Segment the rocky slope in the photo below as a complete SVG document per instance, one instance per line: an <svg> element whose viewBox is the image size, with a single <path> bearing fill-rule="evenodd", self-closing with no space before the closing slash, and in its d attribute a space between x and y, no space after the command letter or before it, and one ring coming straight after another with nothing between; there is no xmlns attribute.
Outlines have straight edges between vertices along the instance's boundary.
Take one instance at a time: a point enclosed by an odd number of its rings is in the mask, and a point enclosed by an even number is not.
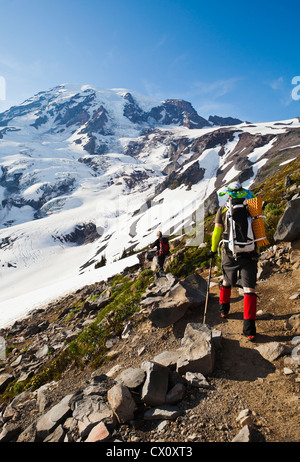
<svg viewBox="0 0 300 462"><path fill-rule="evenodd" d="M261 253L259 266L257 328L257 343L251 344L241 335L242 311L242 298L237 289L233 295L232 308L228 320L219 319L218 310L218 270L216 266L211 285L207 322L203 327L203 303L206 291L207 269L198 268L189 276L179 279L168 273L165 278L154 279L149 264L132 267L107 281L89 286L31 314L0 333L7 341L7 359L2 362L0 378L2 396L0 441L39 441L174 442L184 443L245 441L292 442L299 441L299 415L297 411L299 387L299 313L300 245L298 240L270 247ZM288 212L277 227L284 241L290 235ZM296 200L291 200L295 217L300 212Z"/></svg>

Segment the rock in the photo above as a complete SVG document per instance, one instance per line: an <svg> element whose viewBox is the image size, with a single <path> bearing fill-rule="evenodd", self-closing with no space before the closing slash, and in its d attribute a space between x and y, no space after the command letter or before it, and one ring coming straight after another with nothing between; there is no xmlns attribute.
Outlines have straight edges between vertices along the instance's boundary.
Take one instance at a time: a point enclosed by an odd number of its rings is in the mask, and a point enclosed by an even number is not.
<svg viewBox="0 0 300 462"><path fill-rule="evenodd" d="M36 423L34 422L28 426L18 437L17 442L35 442L36 440Z"/></svg>
<svg viewBox="0 0 300 462"><path fill-rule="evenodd" d="M168 368L160 364L153 362L147 361L142 364L142 368L146 371L146 379L142 391L141 397L144 402L149 405L153 406L160 405L165 403L166 395L168 388L168 379L169 373Z"/></svg>
<svg viewBox="0 0 300 462"><path fill-rule="evenodd" d="M165 428L168 424L169 423L168 420L164 420L162 421L157 425L156 430L159 433L163 432Z"/></svg>
<svg viewBox="0 0 300 462"><path fill-rule="evenodd" d="M146 375L144 370L140 368L135 368L131 367L121 372L115 379L117 383L124 385L130 390L135 389L145 382L144 381L146 376Z"/></svg>
<svg viewBox="0 0 300 462"><path fill-rule="evenodd" d="M41 386L37 391L37 404L40 414L44 411L48 404L47 392L53 390L58 384L57 382L53 381L48 383Z"/></svg>
<svg viewBox="0 0 300 462"><path fill-rule="evenodd" d="M290 300L296 300L300 298L300 293L298 292L289 297Z"/></svg>
<svg viewBox="0 0 300 462"><path fill-rule="evenodd" d="M240 431L233 439L232 442L238 443L243 442L251 442L251 430L249 426L247 425L245 425Z"/></svg>
<svg viewBox="0 0 300 462"><path fill-rule="evenodd" d="M153 306L157 306L164 301L164 298L161 296L156 296L152 297L148 297L141 301L140 304L144 307Z"/></svg>
<svg viewBox="0 0 300 462"><path fill-rule="evenodd" d="M102 396L96 395L91 395L87 396L82 396L82 399L77 400L72 404L73 412L73 418L78 421L78 426L79 432L82 438L86 437L94 426L96 424L101 421L113 424L114 426L114 418L113 411L109 405Z"/></svg>
<svg viewBox="0 0 300 462"><path fill-rule="evenodd" d="M127 339L130 335L131 329L131 322L127 323L123 330L121 334L121 338L123 339Z"/></svg>
<svg viewBox="0 0 300 462"><path fill-rule="evenodd" d="M48 345L45 345L39 349L35 354L35 356L38 360L39 359L45 356L49 353L49 349Z"/></svg>
<svg viewBox="0 0 300 462"><path fill-rule="evenodd" d="M245 409L243 410L242 410L236 419L237 422L243 427L247 425L247 426L251 427L253 426L252 413L249 409Z"/></svg>
<svg viewBox="0 0 300 462"><path fill-rule="evenodd" d="M289 201L286 207L283 215L279 221L277 228L274 234L274 238L275 242L291 242L299 238L300 234L300 197Z"/></svg>
<svg viewBox="0 0 300 462"><path fill-rule="evenodd" d="M111 299L110 293L111 292L107 291L103 294L97 299L92 303L97 306L95 307L99 310L102 309L111 302L112 298Z"/></svg>
<svg viewBox="0 0 300 462"><path fill-rule="evenodd" d="M257 279L263 279L267 277L271 274L273 266L272 261L266 260L262 260L264 261L259 261L258 264Z"/></svg>
<svg viewBox="0 0 300 462"><path fill-rule="evenodd" d="M177 362L181 354L181 350L176 350L178 351L165 351L161 353L153 358L153 362L155 362L169 368L171 370L175 370Z"/></svg>
<svg viewBox="0 0 300 462"><path fill-rule="evenodd" d="M106 374L108 377L112 377L120 370L122 366L118 364L116 365L109 370Z"/></svg>
<svg viewBox="0 0 300 462"><path fill-rule="evenodd" d="M32 325L29 325L24 333L24 336L27 337L31 337L40 332L41 330L39 326L35 324L30 324Z"/></svg>
<svg viewBox="0 0 300 462"><path fill-rule="evenodd" d="M183 399L185 394L186 388L182 383L178 383L172 387L170 391L167 393L166 398L166 404L173 404L177 403Z"/></svg>
<svg viewBox="0 0 300 462"><path fill-rule="evenodd" d="M294 314L296 315L292 315L288 320L287 319L285 325L286 329L290 330L294 329L296 330L300 328L300 314Z"/></svg>
<svg viewBox="0 0 300 462"><path fill-rule="evenodd" d="M19 355L16 359L16 360L11 363L11 367L15 368L16 366L17 368L18 364L19 366L23 358L23 355Z"/></svg>
<svg viewBox="0 0 300 462"><path fill-rule="evenodd" d="M278 342L270 342L270 343L259 345L259 346L255 348L266 360L270 361L274 361L284 354L287 350L285 346Z"/></svg>
<svg viewBox="0 0 300 462"><path fill-rule="evenodd" d="M65 432L61 424L53 431L55 432L52 433L44 439L44 442L48 442L47 443L51 442L58 443L56 442L61 442L63 441L65 436Z"/></svg>
<svg viewBox="0 0 300 462"><path fill-rule="evenodd" d="M173 420L177 418L181 413L180 409L178 407L174 406L164 405L166 406L162 406L155 408L147 410L144 414L144 419L147 420Z"/></svg>
<svg viewBox="0 0 300 462"><path fill-rule="evenodd" d="M297 240L291 243L290 259L290 263L293 265L293 269L299 269L300 267L300 239Z"/></svg>
<svg viewBox="0 0 300 462"><path fill-rule="evenodd" d="M212 344L214 349L216 350L220 350L222 347L222 333L221 331L216 329L212 329Z"/></svg>
<svg viewBox="0 0 300 462"><path fill-rule="evenodd" d="M165 276L159 278L155 280L154 286L151 290L149 295L163 296L164 295L174 286L177 281L177 279L170 273L166 273Z"/></svg>
<svg viewBox="0 0 300 462"><path fill-rule="evenodd" d="M199 388L208 388L209 386L209 384L206 379L204 375L200 373L187 372L185 376L186 380L193 386Z"/></svg>
<svg viewBox="0 0 300 462"><path fill-rule="evenodd" d="M15 440L17 436L21 433L22 430L21 425L17 424L7 423L5 423L2 428L2 430L0 434L0 442L9 442Z"/></svg>
<svg viewBox="0 0 300 462"><path fill-rule="evenodd" d="M109 349L118 344L120 340L119 337L114 337L109 339L108 339L105 344L106 348L108 348Z"/></svg>
<svg viewBox="0 0 300 462"><path fill-rule="evenodd" d="M111 435L106 426L103 422L100 422L96 425L95 425L89 434L87 440L86 438L85 442L103 442L110 438Z"/></svg>
<svg viewBox="0 0 300 462"><path fill-rule="evenodd" d="M158 307L153 309L149 316L149 318L154 325L161 328L166 327L174 323L184 316L187 310L192 307L197 306L205 302L207 282L199 275L195 274L190 275L183 281L178 282L175 286L171 288L169 292L165 295L164 300L160 302Z"/></svg>
<svg viewBox="0 0 300 462"><path fill-rule="evenodd" d="M73 395L67 395L57 404L53 407L37 421L36 432L37 430L37 435L38 439L44 440L51 432L71 414L71 410L69 404L70 400Z"/></svg>
<svg viewBox="0 0 300 462"><path fill-rule="evenodd" d="M123 385L118 384L109 390L107 395L108 401L111 407L119 422L120 423L124 423L128 421L133 419L136 406L132 396L130 392L127 387Z"/></svg>
<svg viewBox="0 0 300 462"><path fill-rule="evenodd" d="M16 410L10 403L6 408L2 415L3 421L3 422L12 421L10 420L15 421L19 420L20 416L20 411Z"/></svg>
<svg viewBox="0 0 300 462"><path fill-rule="evenodd" d="M6 373L2 373L4 374L0 374L0 392L1 392L6 389L6 388L11 381L14 380L14 379L13 375Z"/></svg>
<svg viewBox="0 0 300 462"><path fill-rule="evenodd" d="M199 323L189 323L186 327L183 339L182 340L182 352L177 362L177 372L183 375L189 372L199 372L205 375L208 375L212 373L214 367L215 353L212 343L212 332L209 327Z"/></svg>

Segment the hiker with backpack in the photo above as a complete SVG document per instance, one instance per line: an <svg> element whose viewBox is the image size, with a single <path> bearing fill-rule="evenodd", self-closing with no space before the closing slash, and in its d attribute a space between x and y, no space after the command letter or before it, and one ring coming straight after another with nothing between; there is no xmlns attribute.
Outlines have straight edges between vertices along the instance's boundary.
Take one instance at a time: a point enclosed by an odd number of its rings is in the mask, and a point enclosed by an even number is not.
<svg viewBox="0 0 300 462"><path fill-rule="evenodd" d="M158 275L161 276L165 274L164 271L164 264L166 256L169 254L169 245L168 238L163 236L161 231L157 231L157 239L151 247L152 248L156 247L157 249L156 253L158 261Z"/></svg>
<svg viewBox="0 0 300 462"><path fill-rule="evenodd" d="M244 291L244 301L243 334L251 341L255 341L256 329L255 323L256 315L257 297L255 290L257 275L257 270L258 254L256 249L258 241L264 242L262 238L256 239L253 232L252 224L255 218L261 218L261 216L252 217L247 206L248 201L255 198L252 192L243 188L239 182L234 182L229 185L226 192L219 194L222 195L228 194L228 199L225 206L220 207L216 215L214 231L213 230L211 250L208 257L213 258L216 254L220 243L223 243L222 256L222 264L223 282L220 286L220 292L219 301L220 313L223 318L227 318L230 308L231 288L235 286L242 287Z"/></svg>

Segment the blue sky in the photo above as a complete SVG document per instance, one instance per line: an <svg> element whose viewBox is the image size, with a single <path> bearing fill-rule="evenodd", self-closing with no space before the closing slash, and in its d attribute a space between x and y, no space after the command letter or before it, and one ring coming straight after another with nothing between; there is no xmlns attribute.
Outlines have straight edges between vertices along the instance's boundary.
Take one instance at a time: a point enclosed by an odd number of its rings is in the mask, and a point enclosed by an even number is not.
<svg viewBox="0 0 300 462"><path fill-rule="evenodd" d="M300 100L292 99L292 90L298 95L292 79L300 75L300 46L298 37L300 5L299 1L238 1L148 0L0 0L0 112L39 92L63 83L87 84L100 88L126 88L161 99L180 98L191 102L200 115L207 117L211 115L232 116L255 122L281 120L300 116Z"/></svg>

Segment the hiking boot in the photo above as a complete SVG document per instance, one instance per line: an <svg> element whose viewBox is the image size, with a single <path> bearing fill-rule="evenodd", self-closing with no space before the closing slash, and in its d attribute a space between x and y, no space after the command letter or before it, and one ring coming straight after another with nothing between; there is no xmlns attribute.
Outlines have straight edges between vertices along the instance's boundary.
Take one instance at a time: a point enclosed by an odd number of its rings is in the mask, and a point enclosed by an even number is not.
<svg viewBox="0 0 300 462"><path fill-rule="evenodd" d="M220 303L219 306L220 310L220 314L222 318L227 318L228 316L228 315L230 308L230 303Z"/></svg>
<svg viewBox="0 0 300 462"><path fill-rule="evenodd" d="M253 342L255 339L256 331L256 327L255 323L256 313L257 295L253 293L246 293L248 294L244 294L244 312L243 329L243 333L247 338L248 340Z"/></svg>
<svg viewBox="0 0 300 462"><path fill-rule="evenodd" d="M251 342L255 342L256 337L254 336L256 335L248 335L244 334L249 341Z"/></svg>

